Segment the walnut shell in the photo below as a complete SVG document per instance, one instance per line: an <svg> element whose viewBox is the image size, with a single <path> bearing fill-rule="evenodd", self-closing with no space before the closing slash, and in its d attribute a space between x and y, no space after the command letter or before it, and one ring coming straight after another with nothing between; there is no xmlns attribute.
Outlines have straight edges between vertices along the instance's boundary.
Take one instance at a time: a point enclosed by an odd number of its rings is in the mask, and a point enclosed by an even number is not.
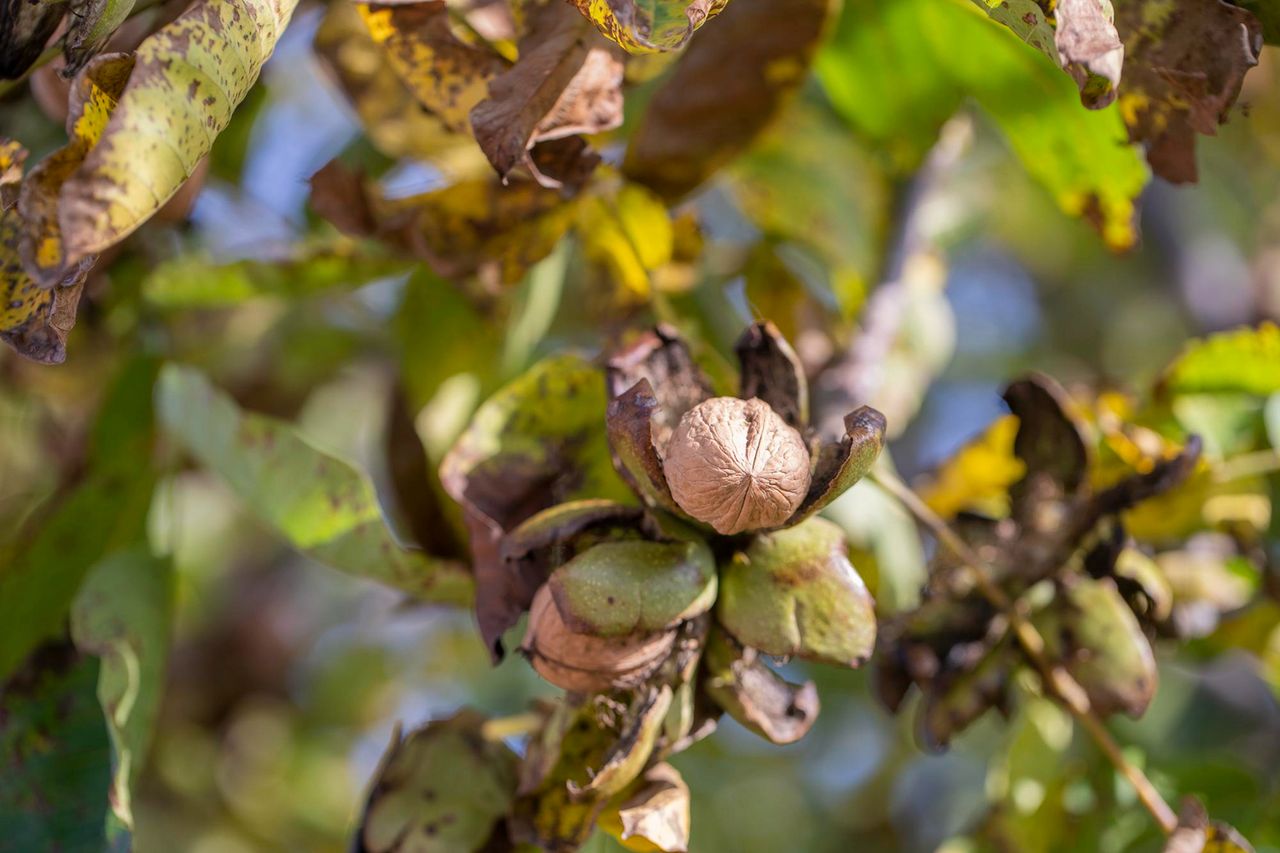
<svg viewBox="0 0 1280 853"><path fill-rule="evenodd" d="M528 626L522 648L535 670L547 681L566 690L589 693L636 686L655 672L672 652L677 632L673 629L654 633L608 638L572 631L566 624L547 585L543 585L536 593L530 608Z"/></svg>
<svg viewBox="0 0 1280 853"><path fill-rule="evenodd" d="M778 526L791 517L806 496L811 480L810 456L802 436L762 400L723 397L708 399L684 414L666 449L664 472L675 501L685 512L725 535Z"/></svg>

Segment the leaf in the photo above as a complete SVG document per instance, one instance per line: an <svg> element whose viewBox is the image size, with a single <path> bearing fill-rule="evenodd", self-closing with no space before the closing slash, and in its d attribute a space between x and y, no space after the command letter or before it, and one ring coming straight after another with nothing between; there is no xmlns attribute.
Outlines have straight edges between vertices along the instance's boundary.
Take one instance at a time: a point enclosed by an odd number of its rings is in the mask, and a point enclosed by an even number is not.
<svg viewBox="0 0 1280 853"><path fill-rule="evenodd" d="M497 549L500 536L544 508L579 498L609 499L634 504L634 497L613 469L605 434L605 383L602 371L576 355L560 355L544 359L497 392L477 410L470 423L440 465L440 476L447 493L465 508L477 583L477 619L486 645L501 657L500 637L529 606L538 582L513 576L505 570Z"/></svg>
<svg viewBox="0 0 1280 853"><path fill-rule="evenodd" d="M154 438L150 395L158 365L142 358L128 364L113 381L93 429L85 474L79 482L42 509L9 553L0 558L0 679L6 678L41 641L59 628L84 577L104 556L142 540L156 476L149 463Z"/></svg>
<svg viewBox="0 0 1280 853"><path fill-rule="evenodd" d="M1046 188L1065 214L1087 218L1113 249L1126 249L1135 242L1134 201L1148 178L1137 152L1125 144L1126 130L1117 109L1081 111L1075 89L1051 61L1018 43L1014 36L963 0L898 0L892 4L847 3L835 37L818 58L818 73L838 112L865 136L886 146L894 165L906 173L916 168L935 141L940 126L970 95L993 120L1028 173Z"/></svg>
<svg viewBox="0 0 1280 853"><path fill-rule="evenodd" d="M495 179L469 179L434 191L392 200L385 197L377 187L366 187L360 179L333 162L312 177L312 207L352 236L375 236L427 262L439 276L455 279L477 274L493 288L517 283L533 265L549 256L573 223L574 201L566 201L560 193L525 180L505 186Z"/></svg>
<svg viewBox="0 0 1280 853"><path fill-rule="evenodd" d="M392 158L411 157L430 160L448 172L460 148L474 149L467 135L450 131L438 117L422 108L392 65L387 54L372 38L355 4L346 0L336 0L328 5L315 37L316 53L354 109L368 138L378 150Z"/></svg>
<svg viewBox="0 0 1280 853"><path fill-rule="evenodd" d="M63 19L66 3L59 0L1 0L0 5L0 80L15 80L21 78L32 66Z"/></svg>
<svg viewBox="0 0 1280 853"><path fill-rule="evenodd" d="M477 141L499 176L505 179L516 167L526 162L540 183L555 187L559 182L541 174L528 157L528 150L540 142L574 135L598 133L618 127L622 123L624 63L609 43L594 32L565 2L550 2L530 9L516 63L488 82L488 97L474 106L469 117Z"/></svg>
<svg viewBox="0 0 1280 853"><path fill-rule="evenodd" d="M579 199L577 207L577 229L584 256L607 271L607 280L620 288L626 301L641 302L650 298L653 272L673 259L674 230L665 205L657 196L638 184L625 183L619 186L602 189L595 187Z"/></svg>
<svg viewBox="0 0 1280 853"><path fill-rule="evenodd" d="M1124 50L1113 23L1114 15L1110 0L1060 0L1055 4L1047 3L1043 6L1036 0L973 0L993 18L1008 27L1023 40L1065 68L1080 86L1082 103L1091 108L1105 107L1116 99L1115 87L1120 81Z"/></svg>
<svg viewBox="0 0 1280 853"><path fill-rule="evenodd" d="M26 272L21 261L19 247L24 220L15 205L22 179L22 168L28 153L17 141L0 139L0 339L25 357L44 364L58 364L66 359L66 339L74 323L83 283L83 272L78 270L66 281L52 288L40 287Z"/></svg>
<svg viewBox="0 0 1280 853"><path fill-rule="evenodd" d="M846 557L843 533L832 523L815 517L795 527L756 537L747 548L721 567L720 594L717 603L717 620L738 642L773 656L793 656L842 666L857 667L871 655L876 635L874 604L863 582Z"/></svg>
<svg viewBox="0 0 1280 853"><path fill-rule="evenodd" d="M66 64L61 76L68 77L82 69L92 57L104 49L109 39L129 16L137 0L71 0L68 5L70 25L65 36L64 53Z"/></svg>
<svg viewBox="0 0 1280 853"><path fill-rule="evenodd" d="M33 277L46 285L59 281L76 265L124 239L161 208L194 171L256 79L290 17L296 0L203 0L142 42L135 55L106 54L95 57L76 79L67 123L70 143L38 164L24 187L19 207L28 223L22 257Z"/></svg>
<svg viewBox="0 0 1280 853"><path fill-rule="evenodd" d="M687 195L746 149L805 80L832 7L830 0L752 0L729 6L713 26L698 36L651 98L629 144L623 164L624 175L647 186L669 201ZM658 0L656 6L670 5Z"/></svg>
<svg viewBox="0 0 1280 853"><path fill-rule="evenodd" d="M631 53L645 53L674 50L682 47L695 31L727 5L728 0L571 0L580 11L599 28L601 32Z"/></svg>
<svg viewBox="0 0 1280 853"><path fill-rule="evenodd" d="M483 716L466 709L449 719L431 722L401 738L398 728L373 780L354 846L357 853L451 853L484 849L491 835L495 834L514 797L517 780L517 757L500 741L485 737Z"/></svg>
<svg viewBox="0 0 1280 853"><path fill-rule="evenodd" d="M426 0L426 2L387 4L358 4L358 9L375 43L381 47L388 62L408 87L420 105L441 120L445 127L456 133L470 132L469 116L473 108L486 97L488 80L503 71L508 63L498 54L484 47L476 47L460 41L450 29L448 7L445 0Z"/></svg>
<svg viewBox="0 0 1280 853"><path fill-rule="evenodd" d="M1051 659L1064 661L1068 670L1085 690L1094 709L1102 716L1122 712L1135 719L1143 714L1155 693L1158 677L1153 651L1137 620L1110 579L1075 579L1047 610L1037 615L1035 620L1045 639L1046 653Z"/></svg>
<svg viewBox="0 0 1280 853"><path fill-rule="evenodd" d="M995 517L1002 517L1008 513L1008 488L1023 477L1025 464L1013 454L1013 447L1019 424L1016 416L1010 415L997 419L981 433L969 441L939 467L918 489L920 496L932 510L948 520L964 511L972 511Z"/></svg>
<svg viewBox="0 0 1280 853"><path fill-rule="evenodd" d="M100 669L96 659L78 654L69 642L55 642L41 647L19 672L3 684L4 712L0 717L0 771L5 781L0 787L0 834L8 850L103 850L107 814L111 756L108 735L94 692Z"/></svg>
<svg viewBox="0 0 1280 853"><path fill-rule="evenodd" d="M669 764L661 763L647 770L635 784L622 795L625 799L615 806L608 808L599 820L600 827L618 840L627 849L635 851L663 851L667 853L682 853L688 849L691 819L689 789L678 771Z"/></svg>
<svg viewBox="0 0 1280 853"><path fill-rule="evenodd" d="M1246 328L1214 334L1187 344L1180 355L1165 369L1160 381L1159 392L1167 394L1211 393L1241 393L1264 396L1280 392L1280 325L1264 323L1255 328Z"/></svg>
<svg viewBox="0 0 1280 853"><path fill-rule="evenodd" d="M169 560L153 556L141 547L107 557L90 571L71 608L71 634L78 649L101 658L97 694L105 715L113 749L113 775L110 800L114 814L129 830L133 831L132 792L141 771L159 712L170 644L173 601L172 565Z"/></svg>
<svg viewBox="0 0 1280 853"><path fill-rule="evenodd" d="M1126 48L1126 67L1118 101L1132 140L1144 144L1152 171L1173 183L1194 182L1197 178L1194 150L1196 133L1214 135L1237 99L1247 70L1257 64L1262 44L1262 27L1251 13L1223 0L1116 0L1116 24Z"/></svg>
<svg viewBox="0 0 1280 853"><path fill-rule="evenodd" d="M164 429L202 464L223 479L249 511L309 557L346 573L385 583L428 601L458 604L469 602L474 587L466 567L400 546L387 527L368 478L348 464L308 445L289 425L270 418L241 412L231 398L216 389L196 370L172 364L164 367L156 391L157 415Z"/></svg>
<svg viewBox="0 0 1280 853"><path fill-rule="evenodd" d="M142 294L149 303L167 309L211 308L233 306L255 298L272 297L294 300L337 288L356 289L377 280L403 274L409 266L407 261L387 256L384 252L341 239L327 239L322 242L305 242L288 249L279 260L250 258L219 264L200 251L185 252L155 266L142 281Z"/></svg>

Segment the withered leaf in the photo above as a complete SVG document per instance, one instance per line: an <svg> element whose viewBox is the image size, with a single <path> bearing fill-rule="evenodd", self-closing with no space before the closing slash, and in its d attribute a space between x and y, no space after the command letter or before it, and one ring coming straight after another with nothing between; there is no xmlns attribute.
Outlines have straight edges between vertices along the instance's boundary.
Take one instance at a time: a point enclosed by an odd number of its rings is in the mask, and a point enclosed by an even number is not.
<svg viewBox="0 0 1280 853"><path fill-rule="evenodd" d="M645 843L665 853L682 853L688 849L691 818L689 789L678 771L669 764L664 763L653 766L624 794L625 798L615 809L608 810L600 819L600 826L620 841L633 847L639 843Z"/></svg>
<svg viewBox="0 0 1280 853"><path fill-rule="evenodd" d="M722 631L716 630L711 633L705 654L705 671L704 688L714 701L745 727L776 744L794 743L804 737L817 719L820 705L816 687L811 680L798 685L789 683L767 666L754 649L743 647Z"/></svg>
<svg viewBox="0 0 1280 853"><path fill-rule="evenodd" d="M1193 182L1198 178L1194 152L1195 133L1214 135L1238 97L1246 72L1257 64L1262 44L1261 25L1251 12L1221 0L1116 0L1116 25L1126 47L1126 62L1119 103L1132 140L1144 144L1148 161L1156 174L1174 183Z"/></svg>
<svg viewBox="0 0 1280 853"><path fill-rule="evenodd" d="M50 288L40 287L26 272L20 259L19 246L23 222L18 208L13 204L22 178L22 167L27 151L15 142L0 140L0 338L20 354L35 361L48 364L62 363L66 356L66 339L74 324L84 279L84 270L78 268L65 280Z"/></svg>
<svg viewBox="0 0 1280 853"><path fill-rule="evenodd" d="M644 53L673 50L682 46L698 28L724 8L729 0L617 0L570 0L573 4L609 38L631 53Z"/></svg>
<svg viewBox="0 0 1280 853"><path fill-rule="evenodd" d="M355 5L347 0L337 0L329 4L315 36L316 53L353 107L370 141L381 151L391 157L411 156L441 165L451 154L472 143L466 136L449 130L441 119L421 106L393 67L386 52L373 40Z"/></svg>
<svg viewBox="0 0 1280 853"><path fill-rule="evenodd" d="M762 399L791 426L802 432L807 429L809 420L809 401L808 384L800 360L790 345L774 325L768 321L753 324L740 337L735 349L740 363L741 381L739 396L745 399L756 397Z"/></svg>
<svg viewBox="0 0 1280 853"><path fill-rule="evenodd" d="M124 239L158 211L190 177L253 84L291 16L296 0L203 0L142 42L135 55L103 54L95 57L76 78L67 125L70 142L35 168L18 202L27 225L22 258L32 276L46 286L61 280L81 262ZM201 50L190 49L193 44L207 45Z"/></svg>
<svg viewBox="0 0 1280 853"><path fill-rule="evenodd" d="M694 360L688 347L674 327L662 325L647 331L612 355L605 364L610 399L617 398L629 391L641 380L647 380L656 403L652 413L654 441L661 452L673 430L687 411L712 395L712 390L708 379Z"/></svg>
<svg viewBox="0 0 1280 853"><path fill-rule="evenodd" d="M426 2L387 4L360 4L358 8L375 42L384 48L386 58L422 106L440 119L448 129L460 133L470 132L469 116L473 107L487 96L487 81L504 70L508 64L500 55L486 47L469 45L458 39L450 29L448 4L443 0L426 0Z"/></svg>
<svg viewBox="0 0 1280 853"><path fill-rule="evenodd" d="M621 125L623 63L614 48L565 3L553 2L532 9L515 64L489 81L488 96L471 110L471 124L478 143L500 176L505 178L521 163L529 164L539 182L558 186L560 182L541 173L525 155L535 143L578 134L603 132Z"/></svg>
<svg viewBox="0 0 1280 853"><path fill-rule="evenodd" d="M628 177L651 188L665 198L676 199L688 194L717 170L740 154L768 124L791 94L804 82L832 7L830 0L752 0L730 5L715 23L695 38L670 75L652 97L627 150L623 170Z"/></svg>
<svg viewBox="0 0 1280 853"><path fill-rule="evenodd" d="M18 79L27 71L44 50L45 46L62 20L66 7L65 0L3 0L0 4L0 79Z"/></svg>

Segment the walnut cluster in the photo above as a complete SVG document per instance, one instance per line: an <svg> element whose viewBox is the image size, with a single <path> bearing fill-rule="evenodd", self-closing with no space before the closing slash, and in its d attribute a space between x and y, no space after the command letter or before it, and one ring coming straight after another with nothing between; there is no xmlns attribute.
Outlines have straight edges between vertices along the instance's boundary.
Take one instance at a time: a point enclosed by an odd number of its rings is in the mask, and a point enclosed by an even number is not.
<svg viewBox="0 0 1280 853"><path fill-rule="evenodd" d="M803 502L811 483L811 456L800 433L784 421L764 400L717 397L706 400L684 414L667 445L663 468L674 501L689 515L712 526L719 534L728 535L780 525L787 521Z"/></svg>

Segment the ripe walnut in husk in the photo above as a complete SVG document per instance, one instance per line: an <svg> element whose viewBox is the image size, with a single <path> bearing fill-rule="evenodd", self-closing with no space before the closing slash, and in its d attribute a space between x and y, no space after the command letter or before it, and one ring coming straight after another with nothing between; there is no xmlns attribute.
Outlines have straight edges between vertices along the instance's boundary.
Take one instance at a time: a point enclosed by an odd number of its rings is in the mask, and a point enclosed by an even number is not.
<svg viewBox="0 0 1280 853"><path fill-rule="evenodd" d="M811 478L809 453L801 436L762 400L719 397L704 401L684 415L677 426L668 445L664 469L674 500L685 512L724 535L781 525L797 510L808 491Z"/></svg>

